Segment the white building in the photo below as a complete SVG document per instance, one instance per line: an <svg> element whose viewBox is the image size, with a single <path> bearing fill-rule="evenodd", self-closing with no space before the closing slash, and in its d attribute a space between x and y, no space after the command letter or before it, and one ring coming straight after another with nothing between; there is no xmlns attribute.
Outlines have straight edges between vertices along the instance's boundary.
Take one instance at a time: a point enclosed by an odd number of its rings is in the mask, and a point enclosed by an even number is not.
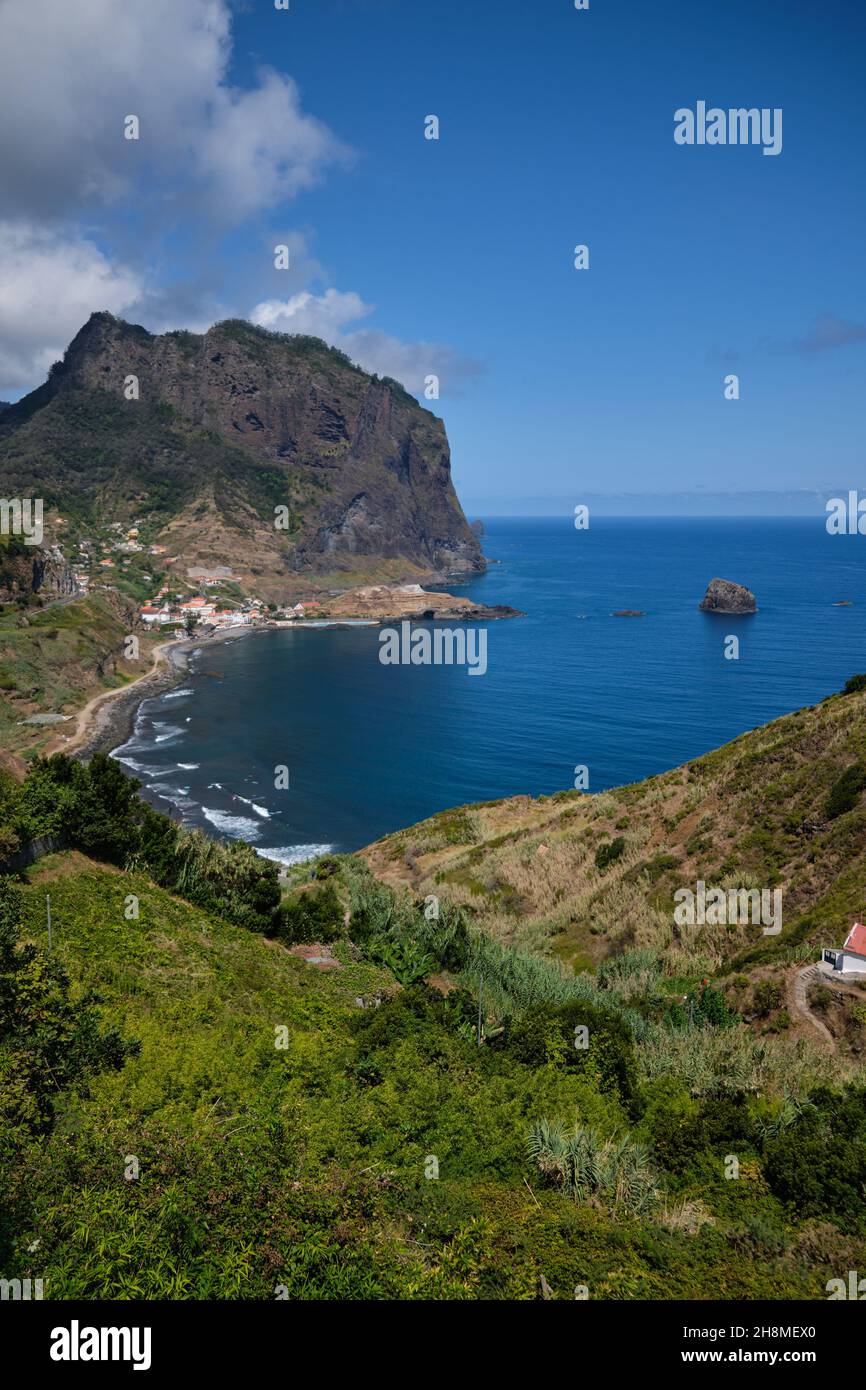
<svg viewBox="0 0 866 1390"><path fill-rule="evenodd" d="M215 604L207 602L202 597L197 597L180 604L180 613L185 616L190 614L200 619L212 618L216 610Z"/></svg>
<svg viewBox="0 0 866 1390"><path fill-rule="evenodd" d="M251 616L247 613L236 611L232 611L226 612L218 612L215 616L214 621L217 626L226 626L247 625L251 625Z"/></svg>
<svg viewBox="0 0 866 1390"><path fill-rule="evenodd" d="M866 975L866 925L854 923L841 949L823 949L822 954L823 961L831 966L835 972Z"/></svg>

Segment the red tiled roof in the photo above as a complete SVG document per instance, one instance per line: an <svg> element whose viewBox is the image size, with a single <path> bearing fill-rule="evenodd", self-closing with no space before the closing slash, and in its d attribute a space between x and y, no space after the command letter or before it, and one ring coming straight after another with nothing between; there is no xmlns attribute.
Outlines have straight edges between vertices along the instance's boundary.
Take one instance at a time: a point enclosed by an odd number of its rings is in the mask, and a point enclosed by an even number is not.
<svg viewBox="0 0 866 1390"><path fill-rule="evenodd" d="M844 944L844 949L849 950L856 954L866 957L866 925L855 923L852 927Z"/></svg>

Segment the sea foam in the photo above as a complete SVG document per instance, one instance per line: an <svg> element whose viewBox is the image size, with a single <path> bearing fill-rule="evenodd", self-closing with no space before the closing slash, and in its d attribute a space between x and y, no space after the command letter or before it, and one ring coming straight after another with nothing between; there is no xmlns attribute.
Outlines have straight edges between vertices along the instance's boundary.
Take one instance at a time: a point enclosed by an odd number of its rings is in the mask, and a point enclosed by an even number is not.
<svg viewBox="0 0 866 1390"><path fill-rule="evenodd" d="M262 857L273 860L288 866L306 862L326 853L333 851L334 846L329 844L304 844L286 847L264 847L257 849L257 853Z"/></svg>

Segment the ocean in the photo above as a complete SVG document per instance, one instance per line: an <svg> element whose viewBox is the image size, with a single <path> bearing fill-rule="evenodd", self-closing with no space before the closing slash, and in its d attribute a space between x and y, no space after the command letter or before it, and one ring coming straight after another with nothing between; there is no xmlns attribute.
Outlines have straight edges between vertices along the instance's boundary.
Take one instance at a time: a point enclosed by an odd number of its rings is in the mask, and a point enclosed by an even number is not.
<svg viewBox="0 0 866 1390"><path fill-rule="evenodd" d="M866 539L828 535L822 519L593 518L585 532L569 518L485 519L484 551L493 562L483 577L436 587L490 604L510 604L527 616L487 623L487 671L479 676L457 665L382 665L378 628L274 630L248 634L195 652L185 684L143 703L132 736L114 755L141 780L147 801L218 837L247 839L262 853L290 864L326 850L346 852L453 805L519 794L536 795L574 786L576 767L587 768L590 792L641 779L698 756L753 727L825 697L866 666ZM755 591L759 612L742 618L706 615L697 606L713 576L736 580ZM728 636L739 638L739 660L724 658ZM644 617L614 617L622 609L642 610Z"/></svg>

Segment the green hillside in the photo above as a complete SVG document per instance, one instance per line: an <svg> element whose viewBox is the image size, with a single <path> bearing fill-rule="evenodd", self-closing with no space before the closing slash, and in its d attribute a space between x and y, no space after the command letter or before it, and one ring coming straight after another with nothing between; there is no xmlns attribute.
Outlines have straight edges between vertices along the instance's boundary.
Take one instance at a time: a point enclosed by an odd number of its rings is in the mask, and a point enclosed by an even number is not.
<svg viewBox="0 0 866 1390"><path fill-rule="evenodd" d="M88 698L129 682L151 666L154 639L148 634L141 634L138 660L127 659L124 642L135 621L135 608L127 597L118 592L99 590L70 603L23 608L15 604L0 606L0 747L27 756L61 733L75 728L73 723L54 725L25 724L26 719L47 714L73 714Z"/></svg>
<svg viewBox="0 0 866 1390"><path fill-rule="evenodd" d="M390 972L361 959L347 942L337 948L344 969L319 972L276 944L189 907L138 875L108 870L72 855L43 862L25 889L27 934L45 948L44 897L50 890L55 954L78 988L98 989L103 1020L142 1045L139 1055L91 1082L89 1097L72 1090L58 1096L54 1132L15 1141L15 1162L4 1164L3 1271L46 1278L51 1297L272 1298L280 1285L294 1298L537 1298L542 1274L557 1296L570 1299L581 1284L596 1298L822 1297L826 1279L866 1256L861 1234L843 1234L826 1220L798 1221L770 1190L752 1143L737 1142L743 1168L739 1182L725 1182L722 1171L733 1118L669 1085L655 1086L639 1131L658 1129L675 1174L658 1168L669 1196L637 1220L601 1196L584 1203L553 1189L526 1154L531 1123L552 1114L620 1139L635 1119L605 1071L575 1073L554 1047L549 1056L476 1046L465 1008L421 987L400 992ZM130 893L140 897L140 921L123 917ZM439 1180L424 1177L432 1154L439 1160ZM275 1048L275 1028L287 1028L285 1051ZM138 1179L125 1180L132 1155L140 1164ZM768 1103L765 1119L784 1118ZM380 1007L358 1008L381 995Z"/></svg>

